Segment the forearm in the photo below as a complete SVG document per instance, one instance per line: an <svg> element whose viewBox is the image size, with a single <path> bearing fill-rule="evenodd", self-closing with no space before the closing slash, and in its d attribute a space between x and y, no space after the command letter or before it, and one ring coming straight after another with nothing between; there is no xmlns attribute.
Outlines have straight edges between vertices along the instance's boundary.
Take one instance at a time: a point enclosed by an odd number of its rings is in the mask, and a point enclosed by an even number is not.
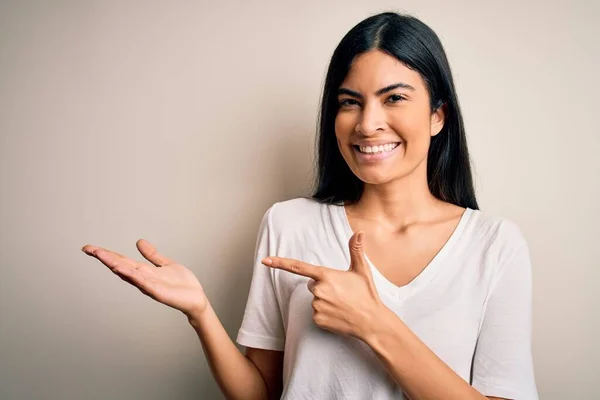
<svg viewBox="0 0 600 400"><path fill-rule="evenodd" d="M475 400L488 399L458 375L440 359L390 310L386 308L377 316L378 322L371 325L372 329L364 335L364 341L371 347L393 378L407 395L413 400L454 400Z"/></svg>
<svg viewBox="0 0 600 400"><path fill-rule="evenodd" d="M188 316L190 323L194 328L201 342L206 357L213 375L219 386L227 399L236 400L242 400L267 399L266 385L258 369L235 345L225 330L210 303L201 315Z"/></svg>

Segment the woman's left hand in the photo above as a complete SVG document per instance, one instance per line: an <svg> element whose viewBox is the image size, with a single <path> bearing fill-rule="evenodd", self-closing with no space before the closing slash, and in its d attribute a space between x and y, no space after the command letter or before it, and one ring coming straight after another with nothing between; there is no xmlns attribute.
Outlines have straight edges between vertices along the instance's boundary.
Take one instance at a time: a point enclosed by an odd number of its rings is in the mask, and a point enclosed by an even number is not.
<svg viewBox="0 0 600 400"><path fill-rule="evenodd" d="M351 238L349 242L351 261L349 269L344 271L309 264L298 260L276 257L267 257L262 260L263 265L284 270L292 273L311 278L308 282L307 287L314 296L312 303L314 323L324 329L345 336L352 336L364 341L369 329L373 327L378 315L385 307L378 295L369 265L364 255L363 245L364 232L357 232Z"/></svg>

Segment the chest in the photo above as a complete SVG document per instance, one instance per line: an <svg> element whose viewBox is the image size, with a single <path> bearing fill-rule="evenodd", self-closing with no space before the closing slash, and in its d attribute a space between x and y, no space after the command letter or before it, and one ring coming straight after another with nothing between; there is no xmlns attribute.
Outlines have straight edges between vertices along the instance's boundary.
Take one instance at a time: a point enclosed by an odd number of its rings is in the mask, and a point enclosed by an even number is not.
<svg viewBox="0 0 600 400"><path fill-rule="evenodd" d="M412 281L433 261L449 240L455 227L450 224L426 230L419 229L397 234L389 234L367 224L357 223L356 228L365 231L365 253L380 273L389 281L399 287L406 285Z"/></svg>
<svg viewBox="0 0 600 400"><path fill-rule="evenodd" d="M327 383L346 379L350 381L364 381L369 374L369 382L384 381L387 374L374 353L365 343L321 329L313 322L313 311L311 304L313 297L304 284L299 284L291 295L289 303L289 316L286 337L286 354L292 355L288 362L288 371L302 368L309 374L311 382L323 380L323 384L318 386L328 387ZM465 288L456 287L456 290L444 291L434 289L427 294L423 293L407 302L403 301L387 304L389 308L403 320L409 328L414 333L447 364L464 378L468 380L470 364L478 332L478 327L481 311L466 293ZM319 360L325 360L329 363L335 362L336 366L325 371L315 369L315 357L318 353Z"/></svg>

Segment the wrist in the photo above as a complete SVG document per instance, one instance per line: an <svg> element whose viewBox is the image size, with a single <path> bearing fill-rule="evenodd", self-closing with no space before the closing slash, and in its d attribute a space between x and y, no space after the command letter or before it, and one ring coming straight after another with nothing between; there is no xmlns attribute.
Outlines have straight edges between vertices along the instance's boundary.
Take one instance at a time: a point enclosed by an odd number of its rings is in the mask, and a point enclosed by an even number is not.
<svg viewBox="0 0 600 400"><path fill-rule="evenodd" d="M207 317L209 313L209 309L211 309L211 306L209 302L207 302L204 307L200 308L201 307L194 307L188 311L184 312L184 314L188 319L189 323L195 328L202 326Z"/></svg>
<svg viewBox="0 0 600 400"><path fill-rule="evenodd" d="M370 319L364 326L364 330L361 339L374 350L381 346L390 336L398 335L400 332L398 324L403 325L403 323L395 313L383 304L376 311L371 314Z"/></svg>

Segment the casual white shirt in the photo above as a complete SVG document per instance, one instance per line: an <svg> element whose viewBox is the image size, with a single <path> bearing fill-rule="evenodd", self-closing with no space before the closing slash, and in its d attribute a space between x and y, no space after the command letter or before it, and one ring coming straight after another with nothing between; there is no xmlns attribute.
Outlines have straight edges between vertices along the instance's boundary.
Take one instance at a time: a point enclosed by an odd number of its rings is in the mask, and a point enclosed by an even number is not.
<svg viewBox="0 0 600 400"><path fill-rule="evenodd" d="M417 277L405 286L398 287L384 277L367 257L380 298L429 348L461 377L486 396L523 400L538 399L534 376L531 349L531 267L527 243L518 227L508 220L488 216L480 211L467 208L450 238L435 257ZM309 198L298 198L275 204L264 214L259 231L249 295L237 342L248 347L284 351L283 381L284 385L282 399L292 400L309 399L403 399L402 392L370 347L359 339L338 335L320 328L312 321L312 293L306 288L309 278L265 266L259 261L266 256L286 257L334 269L347 270L350 263L348 243L353 233L342 205L323 204Z"/></svg>

